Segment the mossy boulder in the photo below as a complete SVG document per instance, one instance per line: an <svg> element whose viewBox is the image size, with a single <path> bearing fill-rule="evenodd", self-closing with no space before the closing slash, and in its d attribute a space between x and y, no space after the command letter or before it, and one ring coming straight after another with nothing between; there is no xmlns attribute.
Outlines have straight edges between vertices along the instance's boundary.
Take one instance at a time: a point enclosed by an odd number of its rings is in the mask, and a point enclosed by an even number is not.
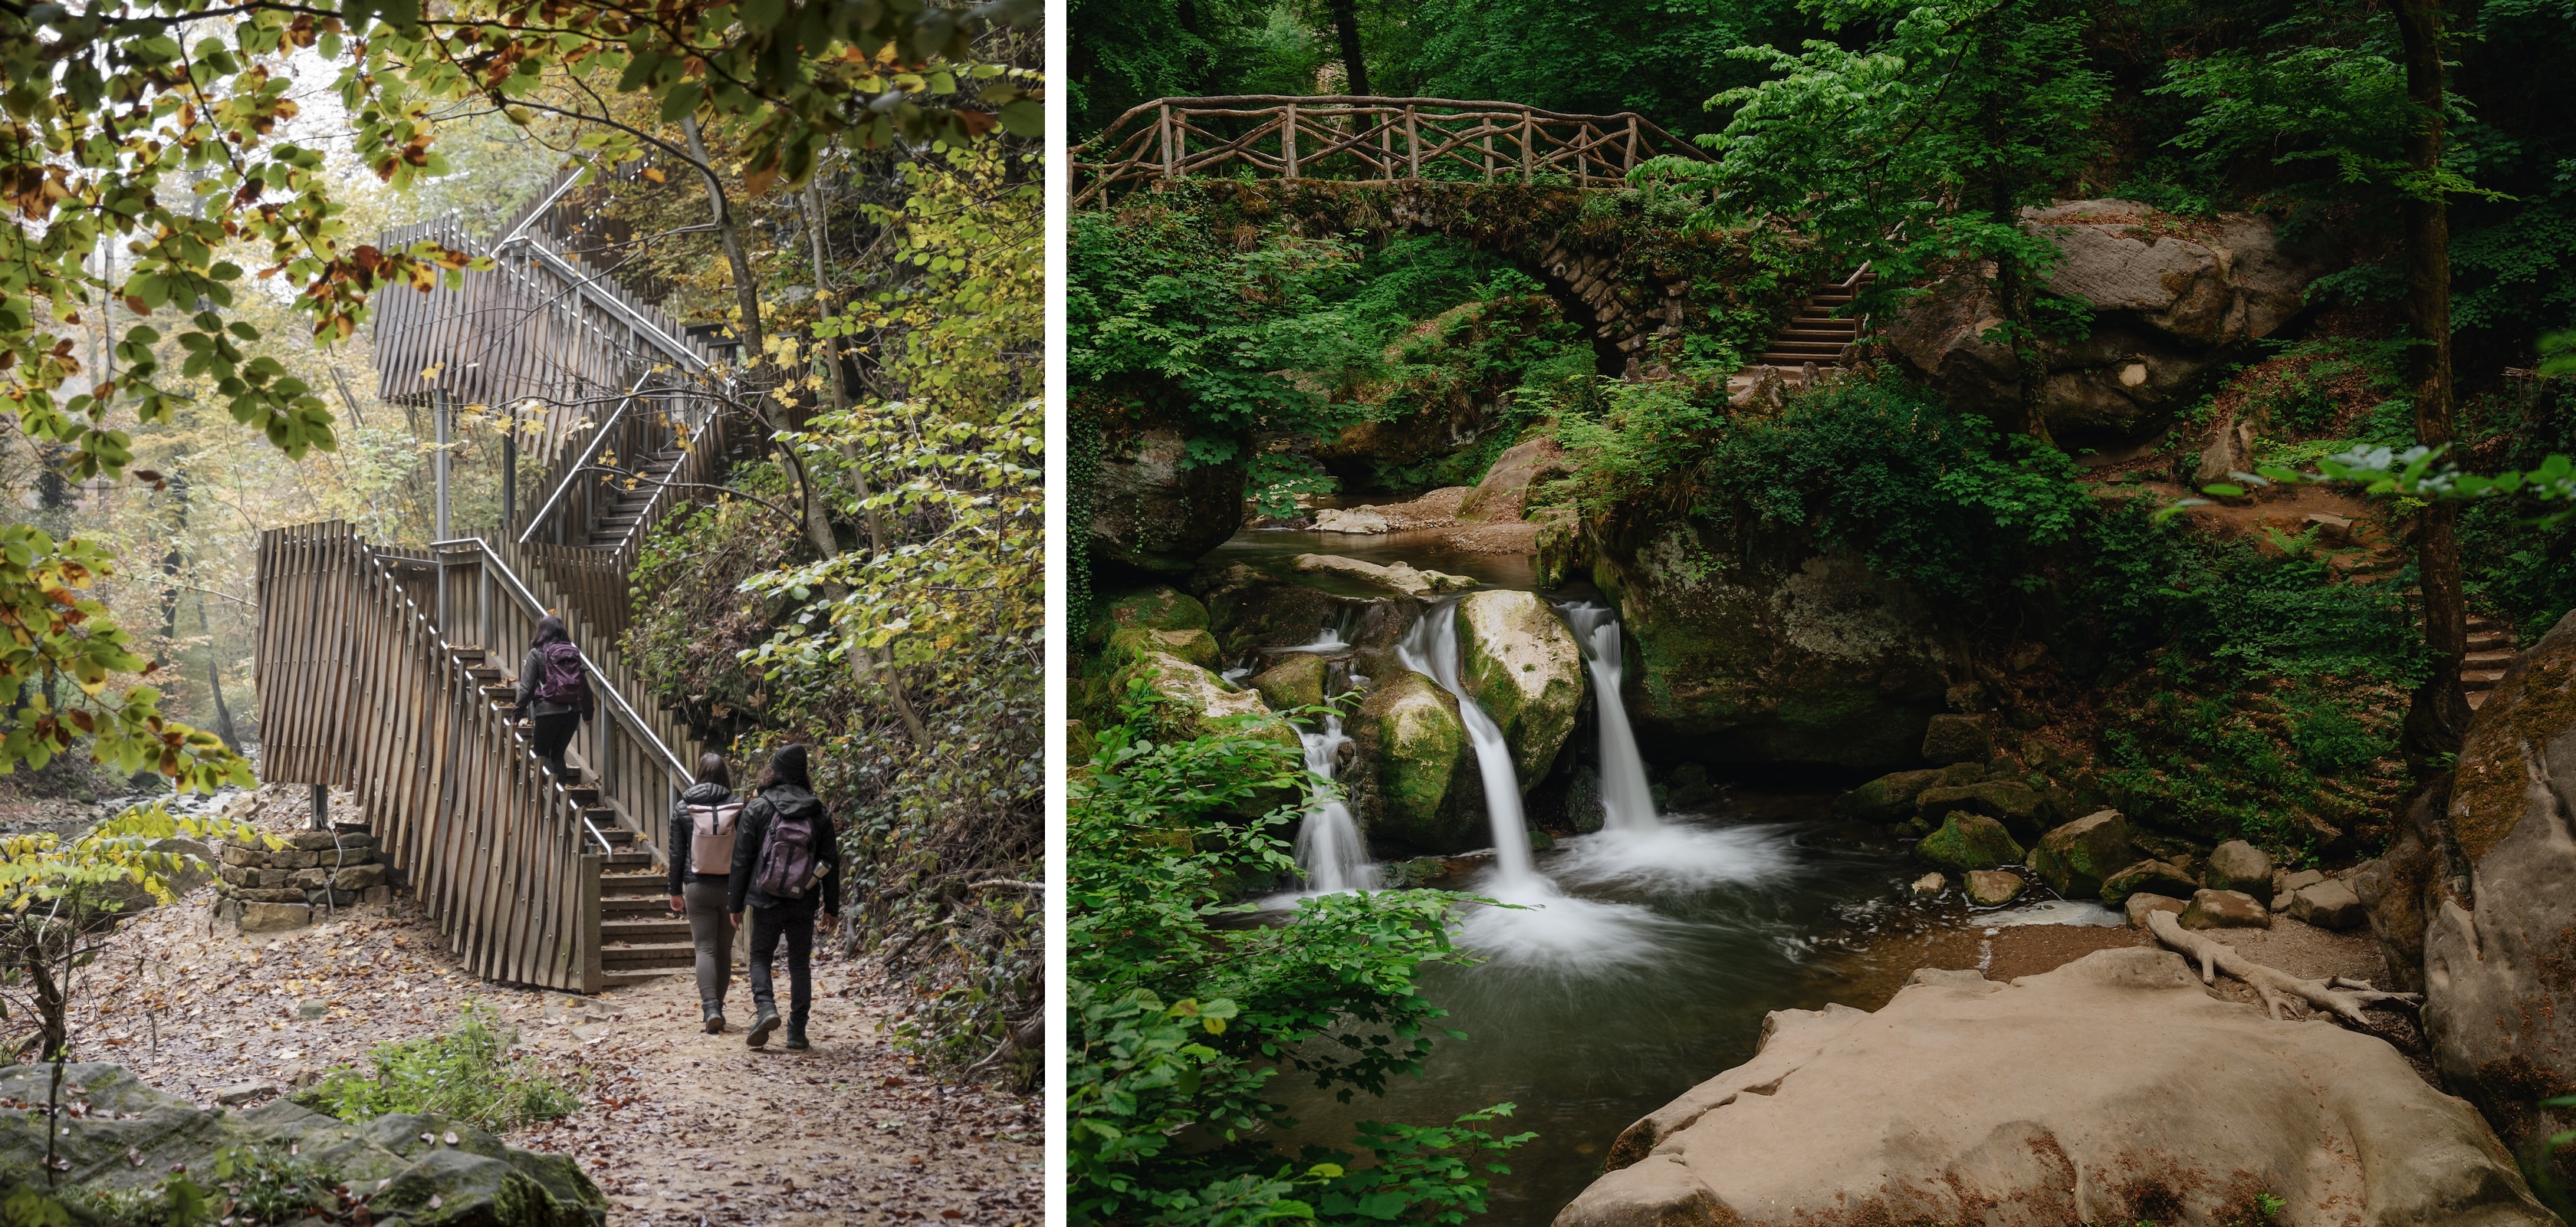
<svg viewBox="0 0 2576 1227"><path fill-rule="evenodd" d="M1986 870L2023 861L2025 851L2000 822L1989 816L1956 810L1946 816L1940 827L1921 839L1914 850L1919 857L1958 871Z"/></svg>
<svg viewBox="0 0 2576 1227"><path fill-rule="evenodd" d="M1546 774L1574 726L1584 694L1584 666L1571 632L1542 598L1525 591L1498 590L1475 593L1460 600L1456 615L1462 661L1461 684L1500 728L1512 752L1517 782L1526 791Z"/></svg>
<svg viewBox="0 0 2576 1227"><path fill-rule="evenodd" d="M1916 797L1939 781L1940 773L1936 770L1915 770L1892 773L1867 782L1838 798L1833 806L1838 815L1876 823L1892 823L1914 813Z"/></svg>
<svg viewBox="0 0 2576 1227"><path fill-rule="evenodd" d="M1378 680L1349 726L1358 750L1353 792L1361 820L1371 835L1423 852L1464 852L1488 844L1477 770L1455 697L1426 675L1404 669Z"/></svg>
<svg viewBox="0 0 2576 1227"><path fill-rule="evenodd" d="M1946 713L1929 717L1920 749L1921 758L1936 764L1950 764L1986 761L1993 753L1992 734L1983 716Z"/></svg>
<svg viewBox="0 0 2576 1227"><path fill-rule="evenodd" d="M2100 896L2107 879L2141 859L2124 816L2115 810L2102 810L2048 831L2031 851L2029 867L2061 896L2070 899L2088 899Z"/></svg>
<svg viewBox="0 0 2576 1227"><path fill-rule="evenodd" d="M1924 789L1915 798L1915 811L1927 817L1960 808L1999 819L2020 840L2036 839L2040 834L2042 799L2036 791L2018 782L1989 780L1961 786L1937 786Z"/></svg>
<svg viewBox="0 0 2576 1227"><path fill-rule="evenodd" d="M2100 896L2105 905L2120 906L2132 895L2142 893L2175 898L2189 898L2200 886L2188 873L2168 862L2151 858L2138 861L2106 877L2100 889Z"/></svg>
<svg viewBox="0 0 2576 1227"><path fill-rule="evenodd" d="M1321 629L1356 621L1369 602L1329 592L1294 579L1281 579L1241 563L1218 569L1204 569L1193 580L1193 590L1202 593L1208 615L1207 625L1228 654L1259 648L1284 648L1312 642Z"/></svg>
<svg viewBox="0 0 2576 1227"><path fill-rule="evenodd" d="M1134 628L1163 631L1207 630L1210 626L1209 611L1200 601L1168 585L1155 585L1118 598L1099 611L1090 635L1096 644L1119 629Z"/></svg>
<svg viewBox="0 0 2576 1227"><path fill-rule="evenodd" d="M1101 654L1103 661L1117 668L1147 655L1167 654L1207 669L1216 669L1220 659L1217 642L1206 629L1184 629L1168 630L1131 626L1120 628L1109 634Z"/></svg>
<svg viewBox="0 0 2576 1227"><path fill-rule="evenodd" d="M64 1163L59 1182L104 1191L151 1190L183 1165L189 1173L212 1172L217 1152L238 1147L262 1148L309 1163L352 1188L376 1189L367 1200L377 1222L418 1227L601 1227L607 1217L606 1198L570 1157L509 1148L491 1133L438 1116L388 1115L360 1124L345 1122L280 1098L248 1110L204 1109L143 1084L119 1065L80 1062L65 1069L65 1101L74 1106L56 1143ZM44 1190L45 1129L40 1117L0 1113L0 1184ZM0 1080L0 1096L16 1102L46 1102L51 1067L29 1066ZM75 1197L72 1223L109 1221L81 1210Z"/></svg>
<svg viewBox="0 0 2576 1227"><path fill-rule="evenodd" d="M1295 727L1269 710L1258 693L1235 687L1207 668L1169 654L1156 652L1137 656L1111 680L1116 692L1123 694L1133 681L1142 680L1167 701L1161 715L1173 735L1194 738L1234 728L1271 738L1291 748L1303 747Z"/></svg>
<svg viewBox="0 0 2576 1227"><path fill-rule="evenodd" d="M1250 679L1251 684L1272 710L1282 712L1319 705L1324 701L1327 676L1327 663L1318 656L1302 653L1292 653L1280 657L1267 668Z"/></svg>

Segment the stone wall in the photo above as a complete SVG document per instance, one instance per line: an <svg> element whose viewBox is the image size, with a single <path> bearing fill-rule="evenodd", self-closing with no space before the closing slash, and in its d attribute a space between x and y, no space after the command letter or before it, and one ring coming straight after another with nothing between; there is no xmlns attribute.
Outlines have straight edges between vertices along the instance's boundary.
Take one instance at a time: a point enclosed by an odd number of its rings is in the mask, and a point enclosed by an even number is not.
<svg viewBox="0 0 2576 1227"><path fill-rule="evenodd" d="M218 861L215 910L218 923L246 934L302 928L334 909L358 906L381 907L390 899L389 867L378 859L374 837L355 824L335 824L330 831L298 831L281 836L287 846L273 850L250 844L219 842L212 846Z"/></svg>

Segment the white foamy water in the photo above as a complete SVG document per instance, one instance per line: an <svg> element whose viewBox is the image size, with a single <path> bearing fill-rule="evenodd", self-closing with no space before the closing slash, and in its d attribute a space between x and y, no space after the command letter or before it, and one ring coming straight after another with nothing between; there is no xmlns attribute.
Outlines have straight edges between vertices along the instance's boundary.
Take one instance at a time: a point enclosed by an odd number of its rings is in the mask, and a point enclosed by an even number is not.
<svg viewBox="0 0 2576 1227"><path fill-rule="evenodd" d="M1317 792L1323 799L1306 813L1295 840L1295 856L1312 893L1332 893L1374 889L1378 883L1377 867L1369 858L1359 826L1334 783L1341 747L1349 742L1338 714L1327 714L1323 730L1302 733L1305 767L1324 782Z"/></svg>
<svg viewBox="0 0 2576 1227"><path fill-rule="evenodd" d="M1351 646L1348 636L1354 628L1359 613L1355 607L1343 606L1332 623L1319 628L1314 638L1305 643L1276 650L1282 652L1326 654L1347 649Z"/></svg>
<svg viewBox="0 0 2576 1227"><path fill-rule="evenodd" d="M1561 613L1575 637L1593 683L1599 730L1600 782L1605 831L1641 832L1659 829L1660 824L1640 752L1623 705L1621 629L1613 610L1604 605L1587 603L1564 607Z"/></svg>
<svg viewBox="0 0 2576 1227"><path fill-rule="evenodd" d="M1564 841L1564 851L1549 862L1549 877L1564 885L1626 888L1669 893L1695 890L1717 885L1761 882L1789 875L1797 864L1788 828L1773 826L1700 827L1657 823L1646 829L1609 829Z"/></svg>
<svg viewBox="0 0 2576 1227"><path fill-rule="evenodd" d="M1652 968L1670 961L1673 945L1692 927L1636 904L1587 898L1563 893L1549 880L1534 874L1514 881L1498 869L1468 889L1510 907L1472 907L1458 925L1458 943L1481 954L1492 965L1588 976Z"/></svg>
<svg viewBox="0 0 2576 1227"><path fill-rule="evenodd" d="M1456 635L1456 605L1454 601L1438 606L1408 628L1396 647L1398 658L1405 666L1433 677L1457 699L1461 716L1478 759L1494 846L1499 886L1515 890L1539 881L1533 869L1521 796L1508 746L1498 725L1481 708L1461 684L1460 650Z"/></svg>
<svg viewBox="0 0 2576 1227"><path fill-rule="evenodd" d="M2061 900L2046 900L1973 917L1973 923L1988 927L2053 924L2101 927L2118 927L2126 924L2125 913L2096 903Z"/></svg>

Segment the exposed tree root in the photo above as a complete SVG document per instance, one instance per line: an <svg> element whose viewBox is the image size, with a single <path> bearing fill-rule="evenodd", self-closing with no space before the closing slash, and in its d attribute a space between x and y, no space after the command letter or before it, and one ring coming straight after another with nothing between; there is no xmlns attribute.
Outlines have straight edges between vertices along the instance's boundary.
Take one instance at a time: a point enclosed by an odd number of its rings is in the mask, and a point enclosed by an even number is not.
<svg viewBox="0 0 2576 1227"><path fill-rule="evenodd" d="M2147 914L2151 932L2166 945L2198 961L2203 982L2212 983L2214 972L2222 972L2254 988L2275 1020L2283 1018L2285 1006L2296 1014L2302 1004L2322 1010L2361 1030L2376 1031L2362 1012L2365 1006L2390 1001L2420 1006L2421 994L2379 991L2365 982L2338 976L2323 981L2306 979L2250 961L2225 944L2182 928L2174 913L2153 910Z"/></svg>

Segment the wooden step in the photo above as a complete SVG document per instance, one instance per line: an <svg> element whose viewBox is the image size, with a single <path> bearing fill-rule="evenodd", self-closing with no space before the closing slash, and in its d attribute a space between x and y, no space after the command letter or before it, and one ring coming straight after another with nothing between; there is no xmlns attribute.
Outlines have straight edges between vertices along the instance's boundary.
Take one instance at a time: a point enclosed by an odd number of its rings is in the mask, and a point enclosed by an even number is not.
<svg viewBox="0 0 2576 1227"><path fill-rule="evenodd" d="M566 793L577 804L587 809L599 800L600 793L598 788L592 784L577 782L567 784Z"/></svg>
<svg viewBox="0 0 2576 1227"><path fill-rule="evenodd" d="M644 869L652 866L655 858L649 853L641 851L619 851L605 857L605 867L612 869Z"/></svg>
<svg viewBox="0 0 2576 1227"><path fill-rule="evenodd" d="M667 907L667 877L663 875L651 875L661 886L651 893L608 895L603 891L601 906L603 918L668 917L674 915Z"/></svg>
<svg viewBox="0 0 2576 1227"><path fill-rule="evenodd" d="M675 964L669 967L632 971L605 971L602 979L604 988L627 987L657 981L688 970L688 966Z"/></svg>
<svg viewBox="0 0 2576 1227"><path fill-rule="evenodd" d="M1825 343L1837 345L1847 344L1859 335L1857 323L1848 328L1841 329L1801 326L1794 326L1784 330L1774 339L1774 349L1789 343Z"/></svg>
<svg viewBox="0 0 2576 1227"><path fill-rule="evenodd" d="M668 896L668 878L666 874L604 871L602 875L602 899L614 896Z"/></svg>
<svg viewBox="0 0 2576 1227"><path fill-rule="evenodd" d="M477 646L463 646L451 645L449 650L453 656L468 662L479 662L488 658L488 653L484 648Z"/></svg>
<svg viewBox="0 0 2576 1227"><path fill-rule="evenodd" d="M651 967L687 967L695 965L694 944L684 943L617 946L606 946L600 951L604 968L614 970L633 970Z"/></svg>
<svg viewBox="0 0 2576 1227"><path fill-rule="evenodd" d="M662 918L621 917L613 920L603 916L601 931L603 944L622 943L633 945L647 945L689 940L691 933L690 922L684 917L672 917L665 911Z"/></svg>

